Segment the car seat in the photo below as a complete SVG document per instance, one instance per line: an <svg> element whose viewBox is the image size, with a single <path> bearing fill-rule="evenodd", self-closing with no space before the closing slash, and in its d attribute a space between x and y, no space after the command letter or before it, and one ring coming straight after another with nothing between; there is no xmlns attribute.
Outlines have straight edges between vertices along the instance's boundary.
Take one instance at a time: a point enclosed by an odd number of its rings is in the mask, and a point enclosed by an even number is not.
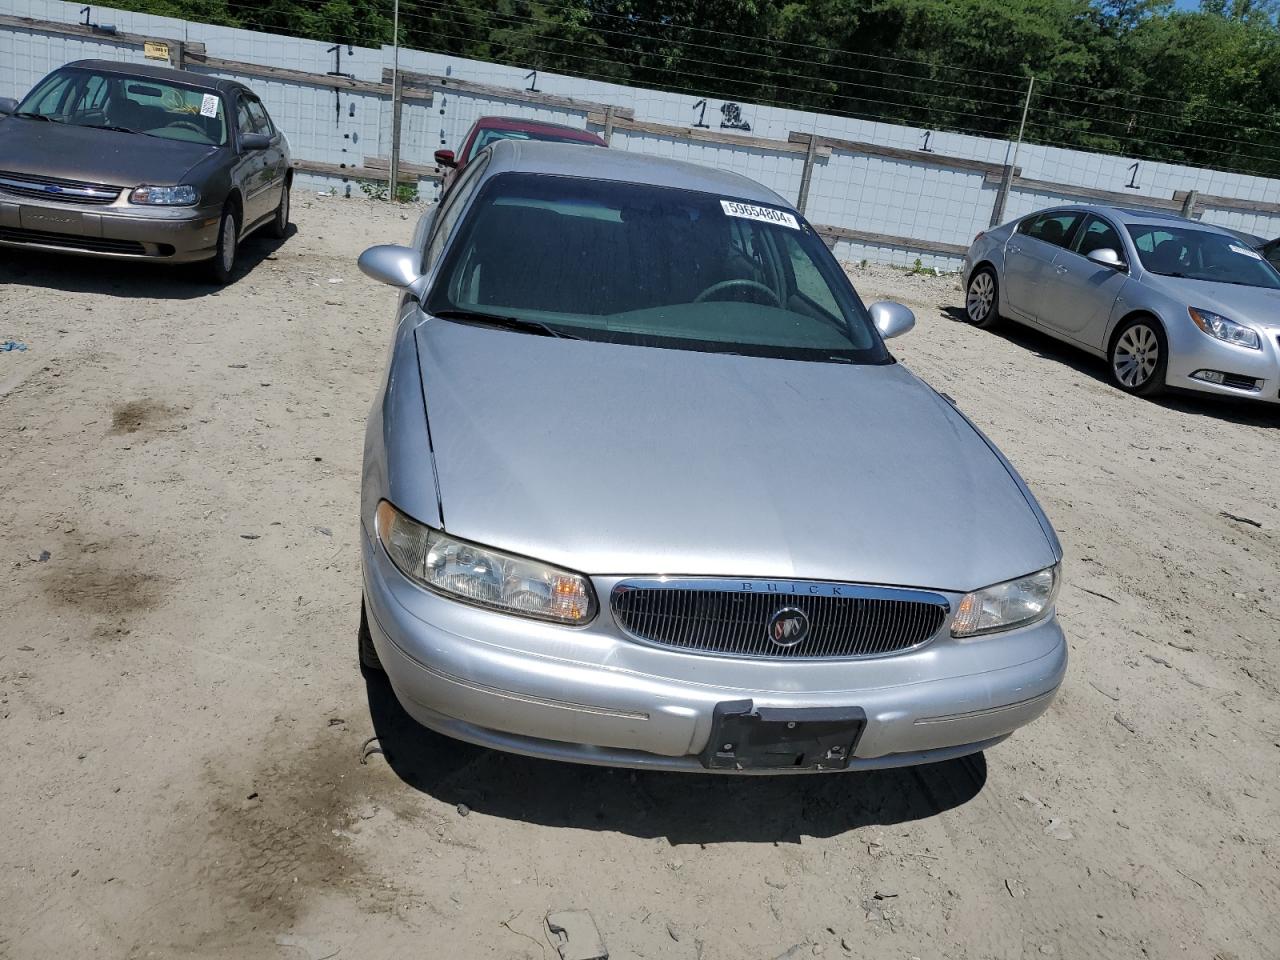
<svg viewBox="0 0 1280 960"><path fill-rule="evenodd" d="M1146 263L1148 270L1159 273L1169 273L1178 271L1182 265L1182 258L1185 246L1181 241L1174 238L1167 238L1155 246L1152 252L1148 257Z"/></svg>
<svg viewBox="0 0 1280 960"><path fill-rule="evenodd" d="M1057 245L1061 245L1065 234L1065 230L1060 220L1055 219L1051 219L1046 221L1041 233L1040 240Z"/></svg>

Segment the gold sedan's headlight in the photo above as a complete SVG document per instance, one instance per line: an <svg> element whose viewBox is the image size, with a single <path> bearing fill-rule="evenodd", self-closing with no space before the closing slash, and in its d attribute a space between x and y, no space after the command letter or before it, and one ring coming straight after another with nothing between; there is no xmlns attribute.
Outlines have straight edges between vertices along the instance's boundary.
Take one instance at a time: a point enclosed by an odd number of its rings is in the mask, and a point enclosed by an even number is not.
<svg viewBox="0 0 1280 960"><path fill-rule="evenodd" d="M962 599L953 618L951 632L954 637L963 638L1013 629L1038 620L1050 611L1056 598L1060 580L1058 564L1031 574L966 594Z"/></svg>
<svg viewBox="0 0 1280 960"><path fill-rule="evenodd" d="M508 614L572 625L587 624L596 614L596 598L588 578L538 561L464 541L414 521L384 500L379 503L376 513L376 534L399 572L430 590L452 598Z"/></svg>

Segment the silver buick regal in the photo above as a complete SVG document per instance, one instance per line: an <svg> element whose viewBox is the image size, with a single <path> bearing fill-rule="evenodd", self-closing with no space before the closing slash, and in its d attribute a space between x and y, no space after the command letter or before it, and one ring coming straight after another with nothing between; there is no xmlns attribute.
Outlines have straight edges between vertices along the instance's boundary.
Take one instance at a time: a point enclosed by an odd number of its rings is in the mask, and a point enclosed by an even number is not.
<svg viewBox="0 0 1280 960"><path fill-rule="evenodd" d="M359 655L366 669L383 669L407 713L437 732L501 750L577 762L669 770L762 773L839 771L924 763L982 751L1045 711L1063 678L1067 648L1054 611L1061 551L1053 529L1014 468L955 406L896 362L883 342L913 326L911 312L896 303L865 307L819 236L782 197L740 176L666 160L570 145L506 141L478 155L438 210L423 218L411 247L374 246L359 261L366 274L403 290L388 367L368 420L362 481L363 605Z"/></svg>
<svg viewBox="0 0 1280 960"><path fill-rule="evenodd" d="M1280 272L1239 233L1172 215L1099 206L1069 206L1039 212L978 235L967 253L964 268L967 318L986 329L1008 317L1106 359L1111 382L1125 392L1151 397L1171 387L1280 404Z"/></svg>

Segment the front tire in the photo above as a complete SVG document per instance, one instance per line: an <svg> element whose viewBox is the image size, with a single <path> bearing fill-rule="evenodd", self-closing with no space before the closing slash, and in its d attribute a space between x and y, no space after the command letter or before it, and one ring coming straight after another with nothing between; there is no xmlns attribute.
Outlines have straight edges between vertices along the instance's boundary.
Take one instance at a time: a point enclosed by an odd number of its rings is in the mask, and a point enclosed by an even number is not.
<svg viewBox="0 0 1280 960"><path fill-rule="evenodd" d="M223 210L218 233L215 256L209 263L207 273L210 280L216 284L223 285L229 281L233 273L238 252L239 230L239 220L234 204L228 203Z"/></svg>
<svg viewBox="0 0 1280 960"><path fill-rule="evenodd" d="M359 660L362 667L367 670L380 672L384 672L372 640L365 604L362 596L358 642Z"/></svg>
<svg viewBox="0 0 1280 960"><path fill-rule="evenodd" d="M288 232L290 213L290 196L291 184L287 181L283 184L281 199L274 217L269 226L267 232L270 237L277 239L284 239Z"/></svg>
<svg viewBox="0 0 1280 960"><path fill-rule="evenodd" d="M998 282L994 271L987 266L974 271L967 286L965 301L966 316L971 324L982 329L990 329L1000 322Z"/></svg>
<svg viewBox="0 0 1280 960"><path fill-rule="evenodd" d="M1145 397L1155 397L1164 391L1168 356L1167 339L1159 322L1150 317L1137 317L1126 322L1117 330L1108 353L1108 370L1112 383L1124 392Z"/></svg>

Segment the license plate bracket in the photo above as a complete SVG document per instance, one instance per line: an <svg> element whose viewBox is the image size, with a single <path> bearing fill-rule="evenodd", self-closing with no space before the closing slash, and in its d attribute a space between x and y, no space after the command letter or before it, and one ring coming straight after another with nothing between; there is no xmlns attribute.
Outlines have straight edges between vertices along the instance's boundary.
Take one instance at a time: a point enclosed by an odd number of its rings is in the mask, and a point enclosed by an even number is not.
<svg viewBox="0 0 1280 960"><path fill-rule="evenodd" d="M755 708L752 700L719 702L714 710L711 736L700 758L705 768L728 770L771 769L811 770L846 770L866 723L866 712L860 707L801 708Z"/></svg>

